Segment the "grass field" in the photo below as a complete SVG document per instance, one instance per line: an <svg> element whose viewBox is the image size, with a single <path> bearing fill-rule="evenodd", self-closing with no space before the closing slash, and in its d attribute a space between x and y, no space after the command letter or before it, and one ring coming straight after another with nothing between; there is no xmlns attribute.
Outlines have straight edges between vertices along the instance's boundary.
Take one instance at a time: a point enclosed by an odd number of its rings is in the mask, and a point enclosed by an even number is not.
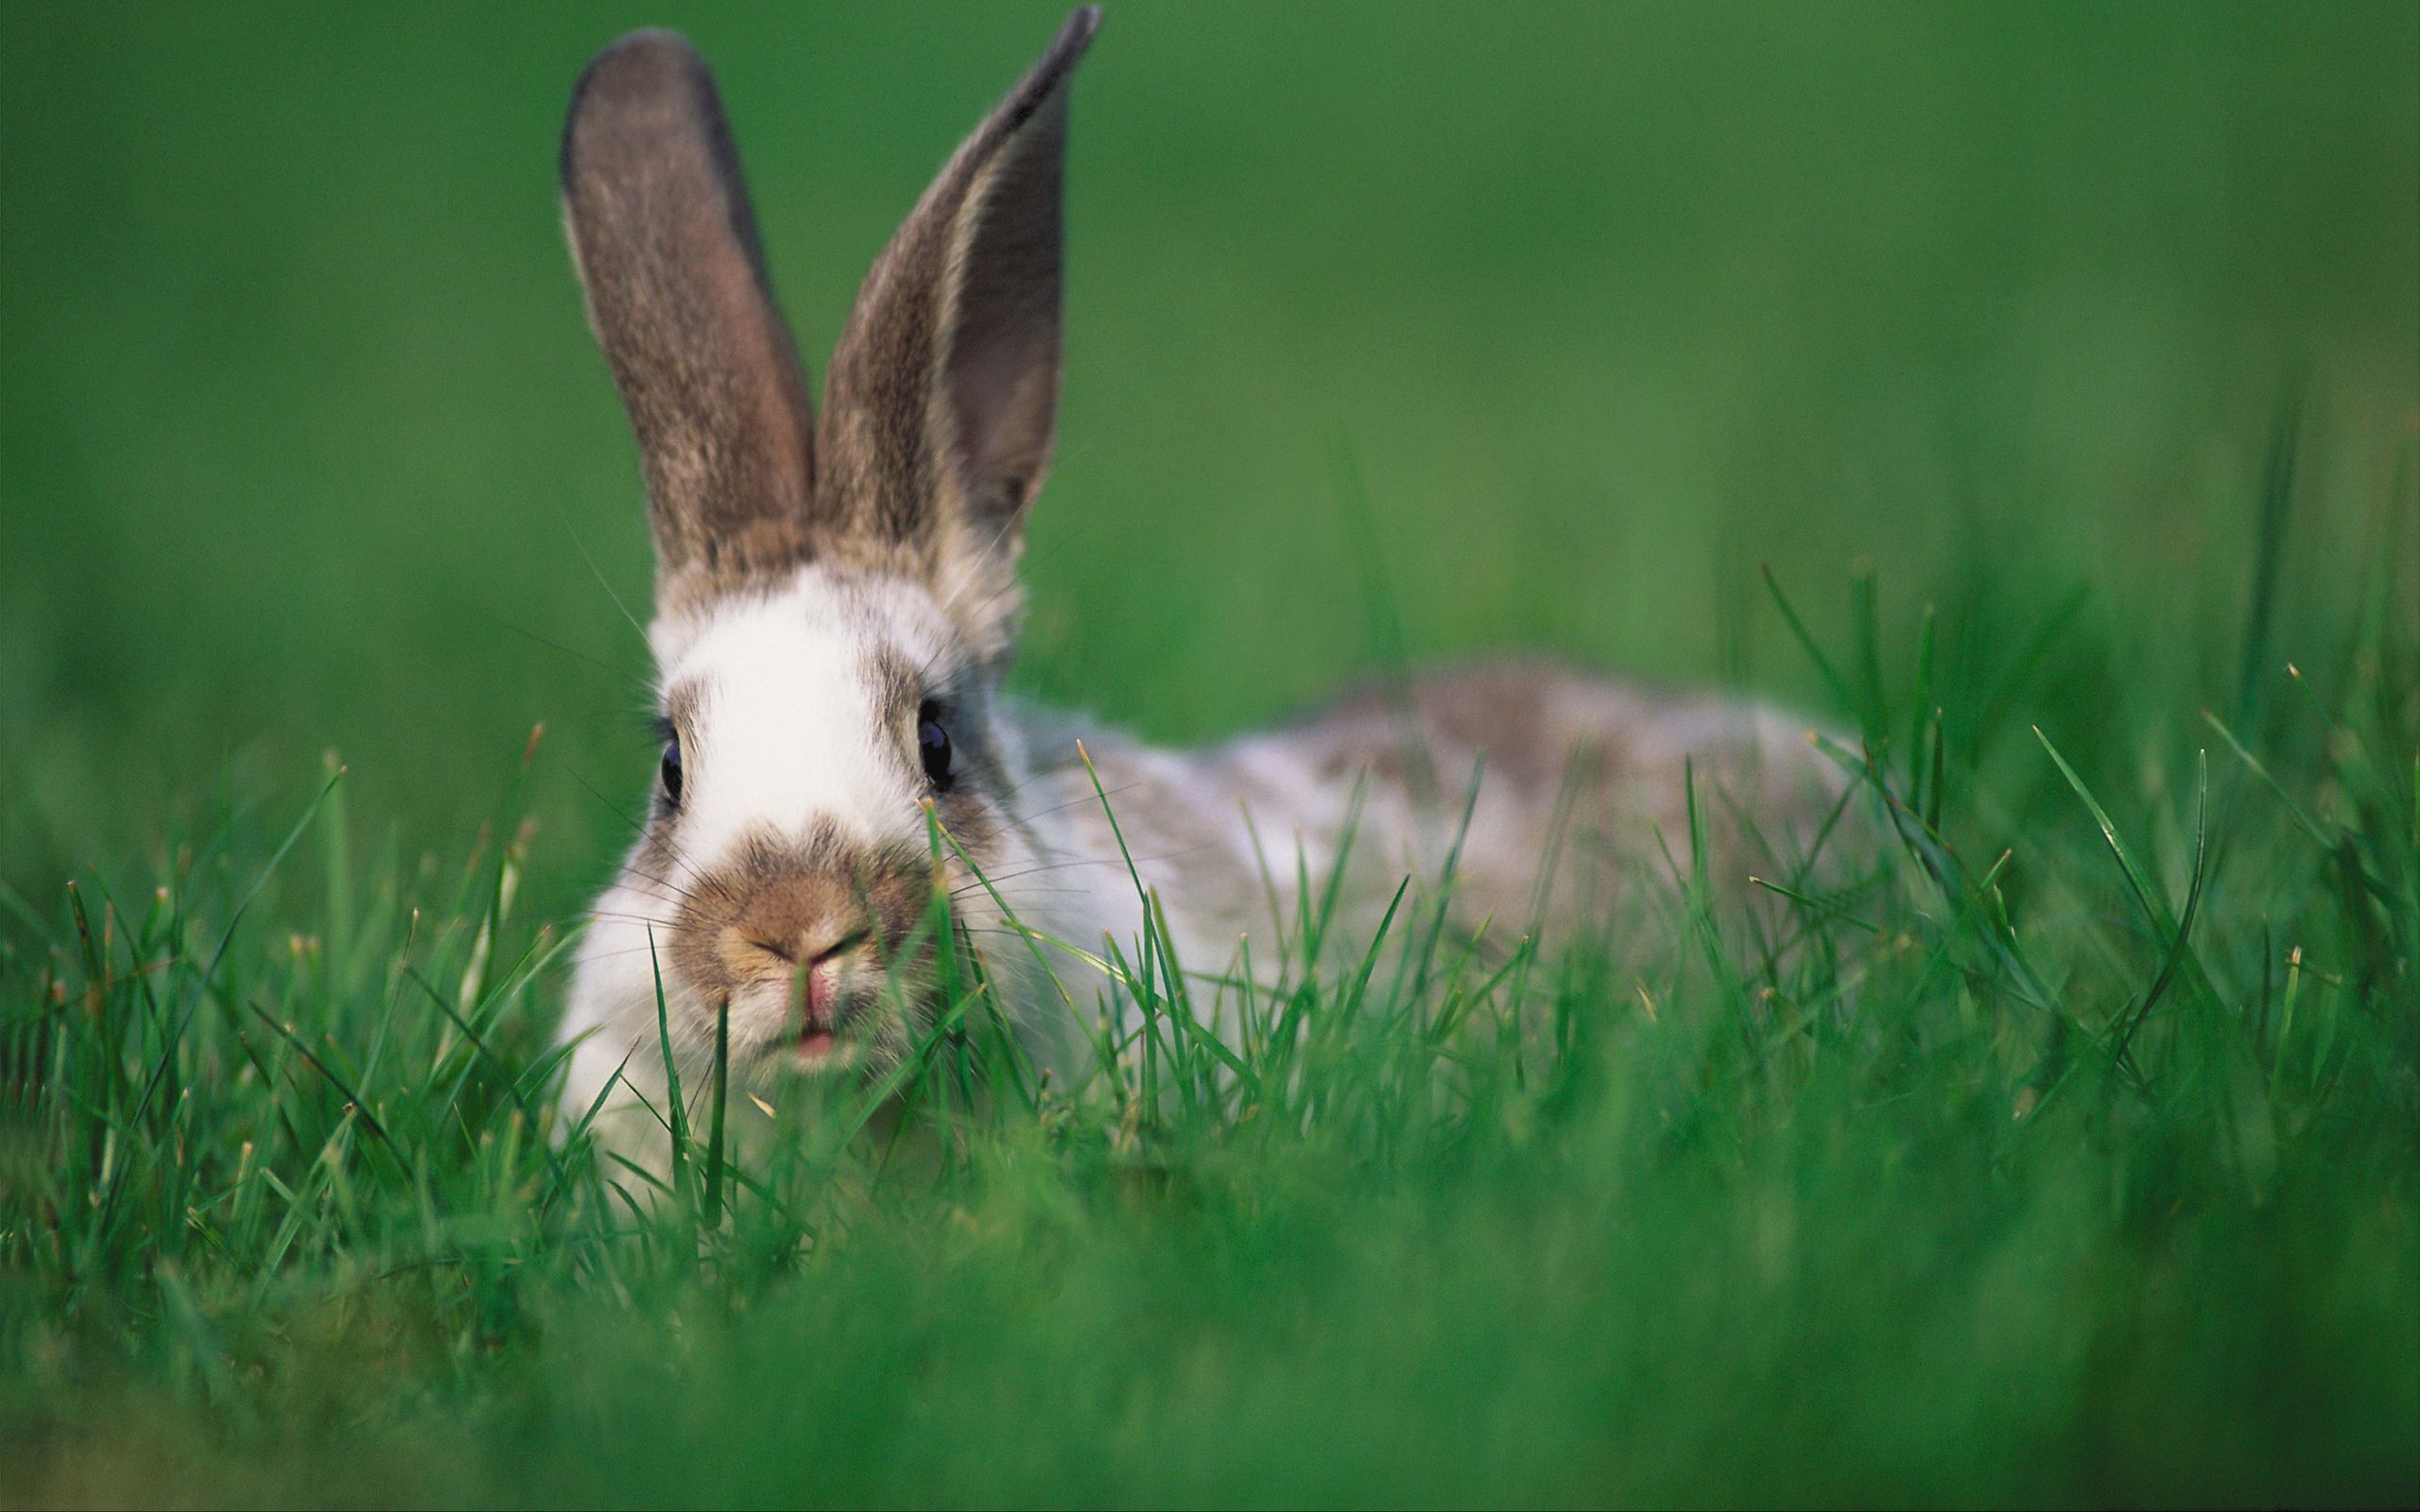
<svg viewBox="0 0 2420 1512"><path fill-rule="evenodd" d="M648 593L638 469L566 264L552 199L554 134L579 63L627 25L679 25L717 61L801 348L827 352L858 275L946 151L1051 35L1057 9L8 9L0 216L0 1499L12 1503L2402 1503L2420 1496L2420 10L2289 7L1113 7L1076 95L1063 440L1034 524L1025 688L1166 740L1205 739L1283 714L1382 660L1530 644L1659 679L1754 688L1855 734L1841 750L1894 838L1856 893L1781 900L1788 953L1688 877L1640 928L1464 952L1422 912L1326 976L1256 939L1300 1034L1219 1074L1184 1027L1209 989L1177 983L1126 1021L1117 1074L1034 1099L979 1033L935 1039L897 1130L865 1134L862 1094L801 1092L771 1161L734 1161L701 1087L681 1197L634 1213L552 1125L548 1050L563 949L650 769L642 648L615 606Z"/></svg>

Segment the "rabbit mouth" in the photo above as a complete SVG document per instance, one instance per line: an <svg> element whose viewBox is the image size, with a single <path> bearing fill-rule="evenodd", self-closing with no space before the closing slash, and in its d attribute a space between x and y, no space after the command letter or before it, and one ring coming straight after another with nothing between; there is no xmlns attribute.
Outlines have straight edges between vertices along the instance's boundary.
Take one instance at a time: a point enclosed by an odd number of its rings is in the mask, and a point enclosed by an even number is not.
<svg viewBox="0 0 2420 1512"><path fill-rule="evenodd" d="M788 984L788 1010L793 1016L792 1057L800 1065L815 1067L829 1063L845 1044L856 1022L863 1017L871 999L858 979L863 973L860 957L868 954L871 931L861 930L827 948L801 966Z"/></svg>
<svg viewBox="0 0 2420 1512"><path fill-rule="evenodd" d="M861 924L845 935L805 947L789 945L770 933L761 936L729 931L720 940L721 985L700 991L706 1001L728 995L732 1052L760 1075L804 1073L821 1076L860 1067L893 1033L888 1001L907 984L897 980L900 963L890 958L891 934L877 925Z"/></svg>

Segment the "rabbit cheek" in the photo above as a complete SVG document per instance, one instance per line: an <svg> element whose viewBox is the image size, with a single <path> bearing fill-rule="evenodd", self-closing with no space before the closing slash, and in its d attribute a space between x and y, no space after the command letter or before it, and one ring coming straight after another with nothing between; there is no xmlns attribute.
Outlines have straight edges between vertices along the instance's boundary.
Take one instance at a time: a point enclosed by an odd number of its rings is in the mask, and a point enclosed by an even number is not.
<svg viewBox="0 0 2420 1512"><path fill-rule="evenodd" d="M956 847L944 846L944 859L955 860L952 850L963 850L967 857L988 870L995 861L1001 839L998 805L971 773L951 791L935 797L935 812Z"/></svg>

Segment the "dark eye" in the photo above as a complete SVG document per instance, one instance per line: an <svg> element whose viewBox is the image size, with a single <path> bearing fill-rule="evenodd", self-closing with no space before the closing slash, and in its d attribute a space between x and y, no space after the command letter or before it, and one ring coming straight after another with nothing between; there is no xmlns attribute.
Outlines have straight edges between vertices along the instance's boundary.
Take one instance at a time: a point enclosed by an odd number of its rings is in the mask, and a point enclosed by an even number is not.
<svg viewBox="0 0 2420 1512"><path fill-rule="evenodd" d="M928 700L920 707L917 740L924 771L929 783L937 787L945 783L950 774L952 758L952 747L949 735L940 720L940 711Z"/></svg>
<svg viewBox="0 0 2420 1512"><path fill-rule="evenodd" d="M667 805L677 807L682 799L683 772L682 746L678 734L668 734L666 740L661 759L660 779L663 792Z"/></svg>

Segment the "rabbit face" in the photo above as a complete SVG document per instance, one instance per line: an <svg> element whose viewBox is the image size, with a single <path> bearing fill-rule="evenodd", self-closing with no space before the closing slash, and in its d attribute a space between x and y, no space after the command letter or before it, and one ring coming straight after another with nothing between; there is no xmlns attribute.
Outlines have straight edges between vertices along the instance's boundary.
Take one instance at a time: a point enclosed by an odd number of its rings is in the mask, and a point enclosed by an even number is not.
<svg viewBox="0 0 2420 1512"><path fill-rule="evenodd" d="M993 720L993 670L925 587L902 578L806 566L779 588L735 594L700 615L659 622L656 630L665 754L644 835L589 935L592 986L651 1003L660 972L666 1010L692 1036L711 1036L716 1009L726 1004L735 1068L837 1067L894 1058L912 1041L939 947L933 891L965 889L977 918L984 899L977 874L1013 869L1018 834L1006 811L1005 738Z"/></svg>
<svg viewBox="0 0 2420 1512"><path fill-rule="evenodd" d="M1014 567L1051 445L1060 354L1061 186L1069 78L1098 20L1088 8L950 160L870 271L831 362L821 416L770 292L728 124L703 61L670 33L634 32L598 55L577 86L561 155L565 217L591 318L639 441L657 560L654 627L665 755L643 834L585 937L573 988L575 1022L652 1025L660 1000L676 1051L695 1056L726 1005L735 1068L864 1065L903 1054L936 975L935 890L983 902L976 868L1014 868L1031 848L1006 809L1019 760L993 713L1020 604Z"/></svg>

